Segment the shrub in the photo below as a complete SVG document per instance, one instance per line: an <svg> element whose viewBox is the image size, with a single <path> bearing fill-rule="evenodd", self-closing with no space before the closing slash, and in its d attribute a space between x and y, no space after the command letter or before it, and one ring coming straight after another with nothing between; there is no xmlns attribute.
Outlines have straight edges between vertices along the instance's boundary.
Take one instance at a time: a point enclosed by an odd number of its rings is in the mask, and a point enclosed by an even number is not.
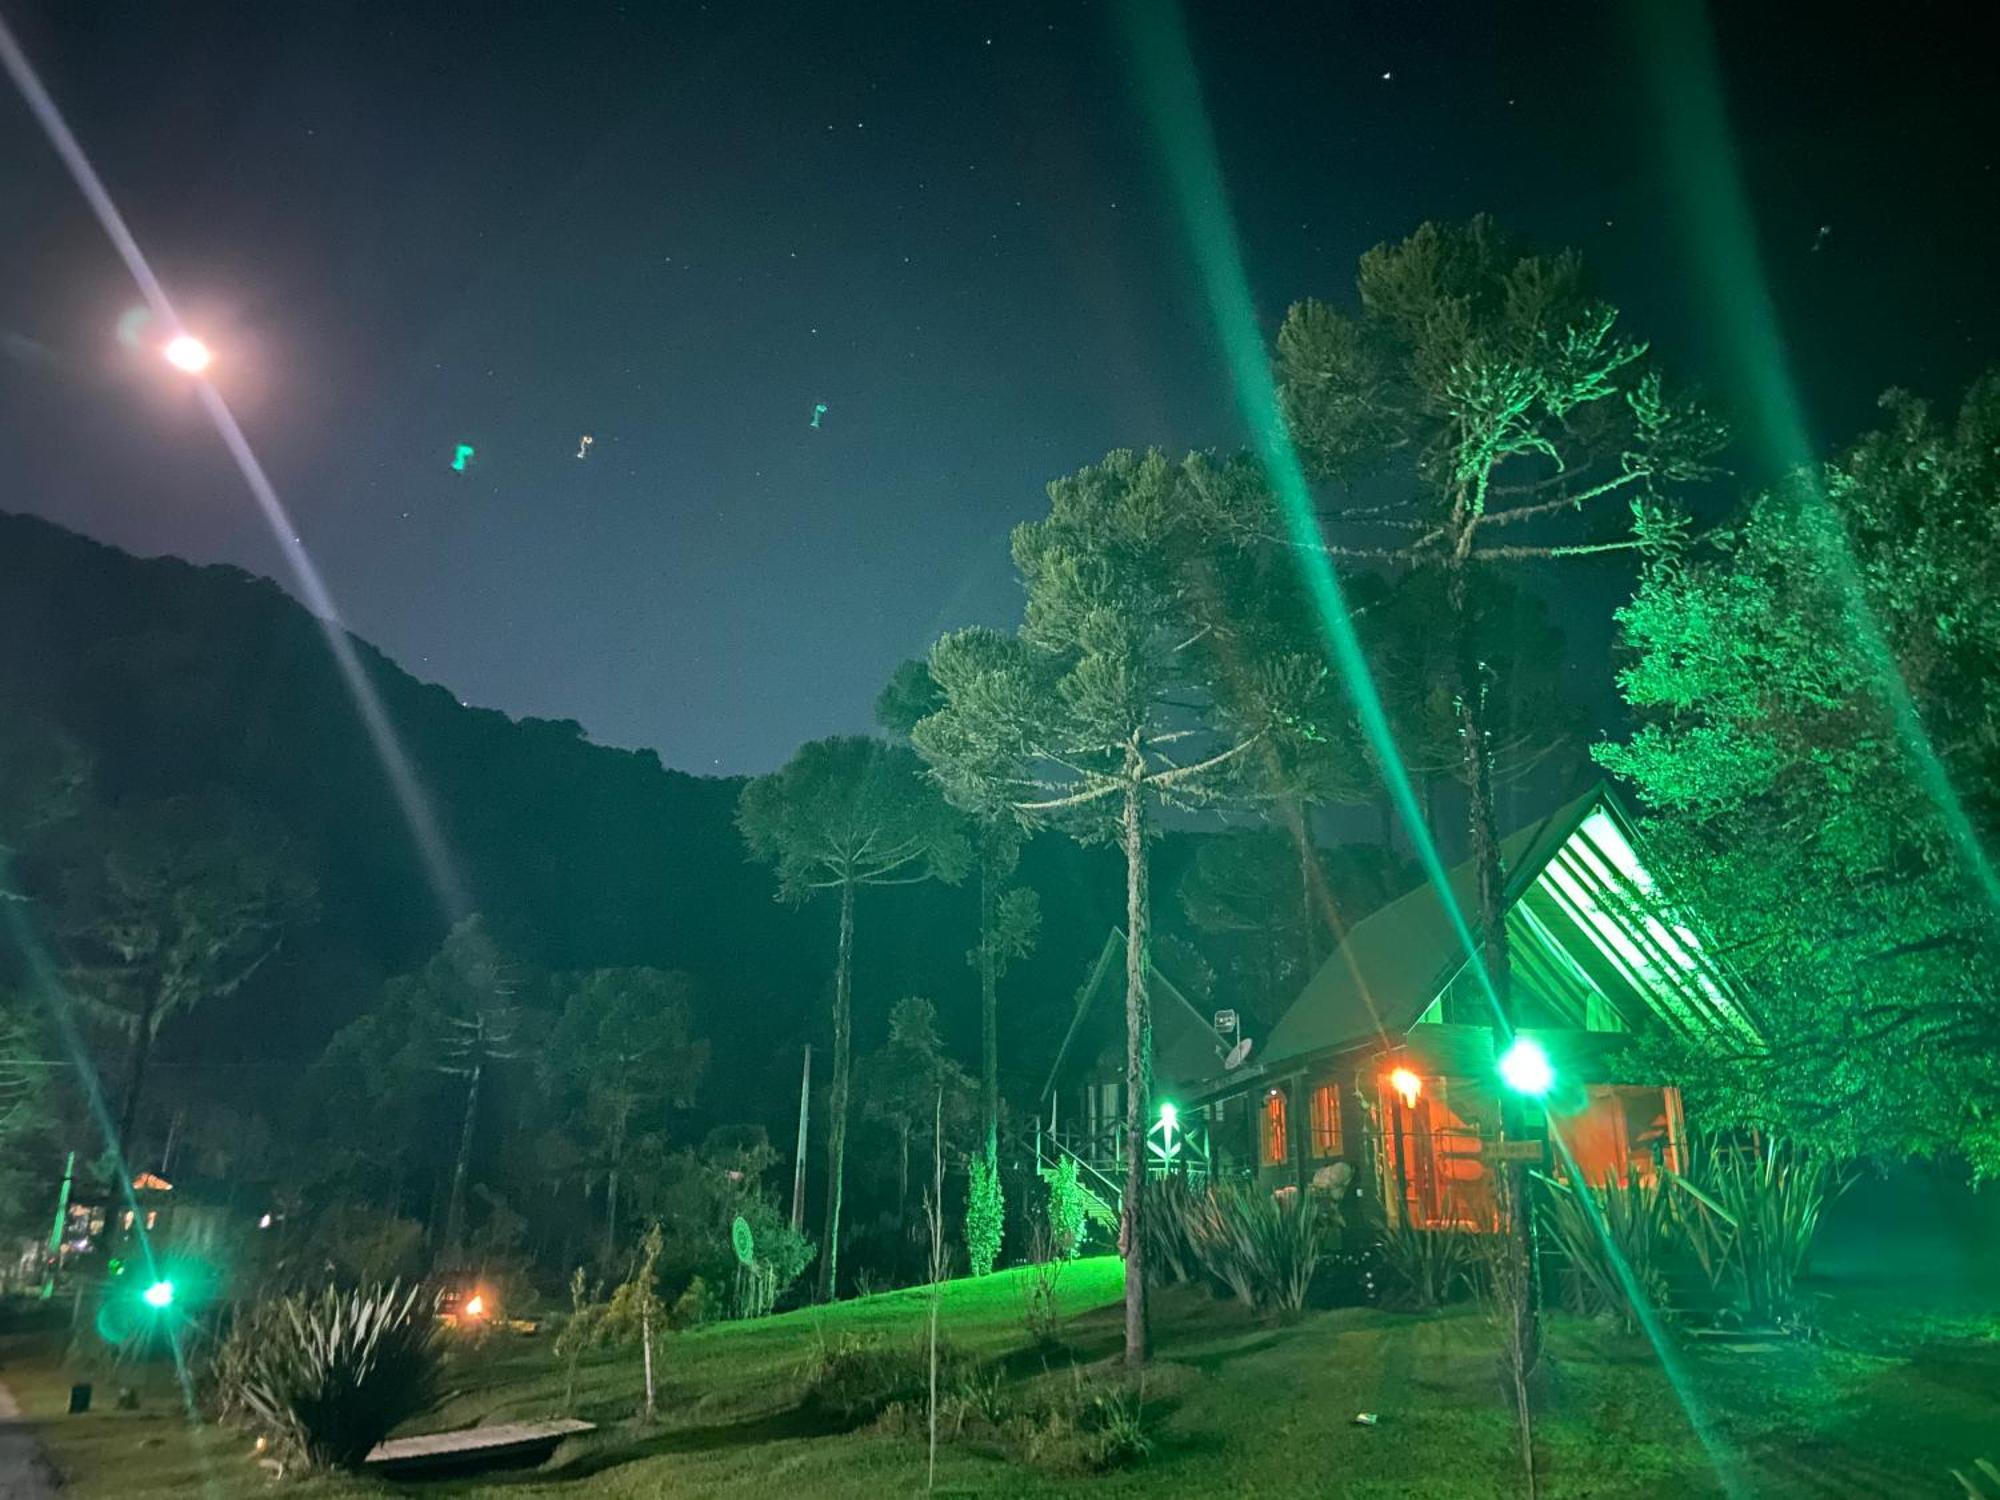
<svg viewBox="0 0 2000 1500"><path fill-rule="evenodd" d="M1197 1278L1203 1269L1200 1255L1190 1237L1191 1224L1199 1209L1200 1194L1181 1173L1148 1178L1145 1185L1145 1208L1141 1230L1145 1253L1144 1262L1148 1279L1154 1284L1186 1283Z"/></svg>
<svg viewBox="0 0 2000 1500"><path fill-rule="evenodd" d="M1022 1283L1024 1300L1023 1323L1036 1347L1045 1350L1061 1347L1062 1316L1058 1292L1064 1261L1050 1253L1045 1236L1038 1239L1034 1263Z"/></svg>
<svg viewBox="0 0 2000 1500"><path fill-rule="evenodd" d="M881 1336L838 1335L818 1340L801 1371L804 1404L855 1426L879 1417L896 1405L922 1410L927 1406L931 1364L926 1341L897 1341ZM938 1352L940 1389L955 1391L962 1386L971 1369L965 1356L949 1343L939 1343Z"/></svg>
<svg viewBox="0 0 2000 1500"><path fill-rule="evenodd" d="M1256 1310L1295 1313L1303 1307L1313 1276L1333 1234L1334 1220L1316 1200L1295 1191L1279 1195L1248 1186L1225 1185L1190 1195L1185 1221L1188 1238L1205 1270L1233 1290L1239 1299Z"/></svg>
<svg viewBox="0 0 2000 1500"><path fill-rule="evenodd" d="M1004 1204L1001 1184L997 1170L983 1155L974 1155L970 1162L965 1220L965 1238L970 1268L974 1276L983 1276L991 1272L1001 1250L1004 1227Z"/></svg>
<svg viewBox="0 0 2000 1500"><path fill-rule="evenodd" d="M393 1284L387 1287L341 1292L329 1287L316 1295L289 1297L242 1320L230 1339L237 1346L220 1363L232 1381L224 1404L247 1415L281 1451L315 1467L358 1468L372 1448L399 1425L429 1409L437 1400L442 1359L432 1295Z"/></svg>
<svg viewBox="0 0 2000 1500"><path fill-rule="evenodd" d="M1669 1287L1664 1269L1672 1226L1672 1204L1662 1179L1643 1180L1630 1173L1623 1181L1611 1179L1597 1187L1540 1178L1543 1189L1541 1224L1568 1263L1572 1301L1580 1313L1614 1315L1628 1333L1638 1331L1644 1307L1666 1308Z"/></svg>
<svg viewBox="0 0 2000 1500"><path fill-rule="evenodd" d="M1383 1229L1380 1241L1382 1267L1393 1293L1409 1306L1423 1311L1442 1306L1465 1284L1470 1267L1471 1253L1467 1235L1456 1231L1424 1229L1400 1223Z"/></svg>
<svg viewBox="0 0 2000 1500"><path fill-rule="evenodd" d="M1674 1179L1684 1195L1677 1218L1692 1250L1717 1290L1730 1297L1744 1318L1776 1327L1805 1327L1811 1323L1810 1309L1798 1289L1825 1204L1846 1187L1833 1160L1810 1148L1772 1135L1746 1148L1711 1144L1699 1153L1690 1176Z"/></svg>
<svg viewBox="0 0 2000 1500"><path fill-rule="evenodd" d="M702 1276L696 1275L673 1302L669 1316L670 1325L677 1329L694 1328L723 1316L723 1299L720 1294L712 1290Z"/></svg>
<svg viewBox="0 0 2000 1500"><path fill-rule="evenodd" d="M1077 1370L1068 1382L1019 1403L1001 1428L1024 1462L1060 1473L1102 1473L1138 1462L1151 1452L1153 1445L1147 1432L1142 1389L1129 1389L1106 1382L1088 1380Z"/></svg>
<svg viewBox="0 0 2000 1500"><path fill-rule="evenodd" d="M1081 1253L1086 1233L1086 1203L1075 1160L1064 1155L1049 1178L1048 1218L1054 1253L1072 1260Z"/></svg>

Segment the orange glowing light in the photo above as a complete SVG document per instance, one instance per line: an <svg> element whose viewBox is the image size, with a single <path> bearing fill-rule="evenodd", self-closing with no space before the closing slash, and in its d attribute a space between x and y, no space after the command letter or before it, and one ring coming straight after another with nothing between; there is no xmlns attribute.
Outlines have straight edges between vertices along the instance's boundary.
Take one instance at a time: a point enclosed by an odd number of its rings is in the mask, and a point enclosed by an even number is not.
<svg viewBox="0 0 2000 1500"><path fill-rule="evenodd" d="M465 1316L473 1318L483 1317L485 1313L485 1306L483 1296L479 1294L474 1294L463 1304L462 1311Z"/></svg>
<svg viewBox="0 0 2000 1500"><path fill-rule="evenodd" d="M1397 1067L1390 1073L1388 1081L1393 1090L1401 1097L1405 1107L1414 1109L1423 1089L1422 1079L1413 1071L1405 1067Z"/></svg>

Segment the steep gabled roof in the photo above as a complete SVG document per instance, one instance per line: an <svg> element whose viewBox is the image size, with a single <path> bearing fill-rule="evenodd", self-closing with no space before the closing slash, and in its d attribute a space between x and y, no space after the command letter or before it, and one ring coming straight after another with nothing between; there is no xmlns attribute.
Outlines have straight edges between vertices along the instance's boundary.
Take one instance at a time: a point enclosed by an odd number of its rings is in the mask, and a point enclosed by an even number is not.
<svg viewBox="0 0 2000 1500"><path fill-rule="evenodd" d="M1602 783L1502 843L1509 933L1533 964L1519 964L1517 978L1559 1003L1558 989L1567 985L1628 1025L1652 1016L1683 1034L1730 1032L1753 1041L1757 1034L1730 980L1680 918L1667 915L1655 884L1638 860L1632 822ZM1426 883L1351 928L1340 948L1315 973L1251 1059L1263 1071L1314 1054L1380 1039L1385 1045L1401 1040L1467 967L1466 943L1434 887ZM1470 860L1449 872L1450 889L1476 939L1476 873Z"/></svg>
<svg viewBox="0 0 2000 1500"><path fill-rule="evenodd" d="M1200 1077L1217 1070L1228 1046L1182 992L1149 961L1148 970L1154 1037L1154 1069L1156 1077L1167 1081ZM1053 1063L1041 1097L1045 1100L1057 1085L1079 1035L1102 991L1109 989L1122 993L1122 978L1116 986L1108 982L1114 974L1122 974L1121 958L1125 941L1123 929L1112 928L1078 996L1070 1027Z"/></svg>

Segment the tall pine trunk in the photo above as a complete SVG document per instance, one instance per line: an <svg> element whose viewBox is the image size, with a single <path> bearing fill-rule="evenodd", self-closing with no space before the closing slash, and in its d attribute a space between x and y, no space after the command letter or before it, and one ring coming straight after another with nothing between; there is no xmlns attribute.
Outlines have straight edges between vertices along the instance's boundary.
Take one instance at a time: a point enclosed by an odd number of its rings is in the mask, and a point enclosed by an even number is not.
<svg viewBox="0 0 2000 1500"><path fill-rule="evenodd" d="M1504 880L1486 734L1485 677L1470 602L1470 527L1459 538L1448 565L1447 594L1457 662L1464 778L1467 785L1470 851L1475 867L1482 959L1497 1009L1496 1036L1511 1036L1516 1021L1511 992L1511 958L1505 925ZM1517 1392L1527 1433L1527 1386L1539 1366L1542 1343L1541 1303L1530 1182L1524 1162L1507 1163L1508 1223L1500 1227L1510 1236L1521 1267L1509 1313L1515 1323L1512 1346L1520 1351ZM1532 1108L1506 1090L1501 1097L1503 1133L1513 1137L1526 1133ZM1531 1438L1525 1437L1531 1487L1534 1483Z"/></svg>
<svg viewBox="0 0 2000 1500"><path fill-rule="evenodd" d="M849 1108L851 1060L851 997L853 924L855 885L850 879L841 885L839 929L833 1012L833 1051L828 1130L827 1200L821 1246L818 1296L821 1301L832 1301L837 1292L837 1257L844 1177L844 1158Z"/></svg>
<svg viewBox="0 0 2000 1500"><path fill-rule="evenodd" d="M607 1263L615 1256L622 1156L630 1107L628 1095L619 1105L614 1124L607 1177L607 1189L605 1255Z"/></svg>
<svg viewBox="0 0 2000 1500"><path fill-rule="evenodd" d="M1512 1026L1510 958L1502 908L1504 879L1491 782L1491 766L1486 731L1484 670L1469 603L1470 561L1461 554L1470 539L1470 532L1448 566L1447 598L1455 640L1463 775L1467 786L1469 851L1475 866L1477 914L1482 936L1482 957L1506 1024Z"/></svg>
<svg viewBox="0 0 2000 1500"><path fill-rule="evenodd" d="M1316 972L1322 955L1320 939L1321 916L1315 900L1318 875L1309 809L1302 799L1290 798L1283 803L1282 812L1294 842L1298 863L1301 938L1307 976Z"/></svg>
<svg viewBox="0 0 2000 1500"><path fill-rule="evenodd" d="M112 1143L115 1150L130 1161L133 1151L133 1138L155 1030L155 1018L159 1011L159 997L156 989L148 988L146 1001L137 1022L130 1052L127 1081L120 1112L117 1140Z"/></svg>
<svg viewBox="0 0 2000 1500"><path fill-rule="evenodd" d="M455 1267L461 1259L463 1245L466 1189L484 1060L475 1054L471 1064L459 1147L454 1167L447 1207L444 1241L446 1263ZM483 1022L481 1033L474 1044L483 1048Z"/></svg>
<svg viewBox="0 0 2000 1500"><path fill-rule="evenodd" d="M1152 1036L1148 983L1149 908L1142 782L1144 767L1135 741L1127 750L1127 779L1122 818L1122 839L1127 877L1126 971L1127 1079L1125 1186L1120 1246L1124 1254L1125 1360L1129 1367L1143 1366L1150 1354L1143 1228L1146 1140L1150 1110Z"/></svg>
<svg viewBox="0 0 2000 1500"><path fill-rule="evenodd" d="M997 888L1001 880L996 870L991 832L982 832L979 848L979 927L978 970L981 1010L982 1107L984 1115L986 1161L989 1168L997 1170L998 1085L997 1080L997 1001L998 957L995 951L997 916Z"/></svg>

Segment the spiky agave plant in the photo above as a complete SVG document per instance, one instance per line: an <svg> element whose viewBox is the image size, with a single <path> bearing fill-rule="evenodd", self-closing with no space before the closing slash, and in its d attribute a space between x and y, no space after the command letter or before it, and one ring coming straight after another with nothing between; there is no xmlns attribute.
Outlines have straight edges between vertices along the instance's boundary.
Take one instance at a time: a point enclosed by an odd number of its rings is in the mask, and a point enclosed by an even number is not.
<svg viewBox="0 0 2000 1500"><path fill-rule="evenodd" d="M438 1399L443 1352L434 1315L435 1295L418 1286L391 1285L343 1292L330 1286L316 1294L284 1297L270 1316L254 1319L262 1345L243 1354L235 1401L276 1445L318 1468L359 1468L371 1450L397 1426L429 1409Z"/></svg>
<svg viewBox="0 0 2000 1500"><path fill-rule="evenodd" d="M1663 1181L1629 1172L1622 1178L1610 1177L1595 1185L1536 1175L1544 1190L1541 1220L1577 1277L1586 1312L1607 1312L1616 1315L1627 1332L1637 1332L1646 1310L1666 1310L1668 1285L1662 1265L1662 1248L1670 1228L1672 1212Z"/></svg>

